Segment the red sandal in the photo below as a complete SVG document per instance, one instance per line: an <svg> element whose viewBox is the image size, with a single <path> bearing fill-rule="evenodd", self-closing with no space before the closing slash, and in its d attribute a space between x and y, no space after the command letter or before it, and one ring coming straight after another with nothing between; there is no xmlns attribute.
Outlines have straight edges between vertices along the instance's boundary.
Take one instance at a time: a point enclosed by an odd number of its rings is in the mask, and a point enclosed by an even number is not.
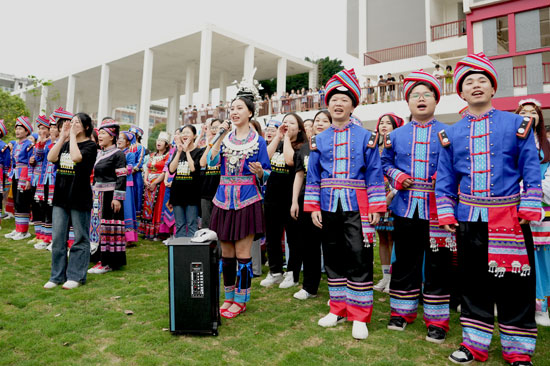
<svg viewBox="0 0 550 366"><path fill-rule="evenodd" d="M224 311L228 309L234 302L231 300L225 300L222 304L223 307L226 303L231 305L227 308L222 309L220 306L220 314Z"/></svg>
<svg viewBox="0 0 550 366"><path fill-rule="evenodd" d="M246 304L241 304L234 302L233 305L235 305L239 307L239 310L236 312L228 311L230 310L226 309L221 312L221 316L227 319L235 318L237 316L242 313L246 311Z"/></svg>

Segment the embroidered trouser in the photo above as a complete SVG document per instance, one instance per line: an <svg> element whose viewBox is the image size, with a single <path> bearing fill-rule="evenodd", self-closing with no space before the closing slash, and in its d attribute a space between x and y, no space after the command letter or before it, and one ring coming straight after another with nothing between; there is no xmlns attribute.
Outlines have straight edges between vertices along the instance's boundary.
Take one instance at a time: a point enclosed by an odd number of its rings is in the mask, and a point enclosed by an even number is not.
<svg viewBox="0 0 550 366"><path fill-rule="evenodd" d="M507 272L501 279L488 272L488 224L481 222L461 222L457 234L457 243L460 281L462 298L461 305L461 322L463 329L463 345L471 351L477 361L486 361L494 327L494 305L496 303L503 356L506 362L529 361L535 349L537 330L534 317L535 313L535 274L533 248L533 242L529 225L521 225L531 268L530 276L523 276L515 273Z"/></svg>
<svg viewBox="0 0 550 366"><path fill-rule="evenodd" d="M350 321L370 322L373 305L373 251L372 246L366 247L363 241L360 212L356 211L343 211L339 206L335 213L322 211L322 241L326 272L328 277L330 300L330 312L336 315L346 317Z"/></svg>
<svg viewBox="0 0 550 366"><path fill-rule="evenodd" d="M28 231L30 212L31 205L33 197L32 192L30 189L22 192L18 190L18 179L13 178L12 182L13 192L14 199L16 231L18 232L25 233Z"/></svg>
<svg viewBox="0 0 550 366"><path fill-rule="evenodd" d="M392 275L390 285L390 296L391 316L403 317L409 324L416 319L420 292L422 291L422 279L424 270L423 300L424 304L424 319L427 327L434 325L443 329L447 332L449 328L450 276L452 257L452 252L447 248L439 248L436 253L430 248L429 221L416 218L410 219L395 215L393 236L395 244L395 255L396 259L392 266Z"/></svg>

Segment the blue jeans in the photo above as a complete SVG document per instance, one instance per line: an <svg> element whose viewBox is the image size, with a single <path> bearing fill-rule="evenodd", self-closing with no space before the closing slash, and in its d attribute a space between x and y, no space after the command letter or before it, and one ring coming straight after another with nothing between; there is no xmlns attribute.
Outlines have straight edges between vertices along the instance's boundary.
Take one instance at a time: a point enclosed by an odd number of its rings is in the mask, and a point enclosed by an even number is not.
<svg viewBox="0 0 550 366"><path fill-rule="evenodd" d="M192 205L188 205L184 206L173 206L176 224L176 237L192 237L198 229L198 206Z"/></svg>
<svg viewBox="0 0 550 366"><path fill-rule="evenodd" d="M84 284L86 280L87 271L90 259L90 241L89 237L90 219L91 214L89 210L85 211L72 210L54 206L52 212L52 264L50 281L59 284L63 283L67 280L72 280ZM70 254L69 259L67 252L69 227L72 222L75 237L73 245L70 249Z"/></svg>

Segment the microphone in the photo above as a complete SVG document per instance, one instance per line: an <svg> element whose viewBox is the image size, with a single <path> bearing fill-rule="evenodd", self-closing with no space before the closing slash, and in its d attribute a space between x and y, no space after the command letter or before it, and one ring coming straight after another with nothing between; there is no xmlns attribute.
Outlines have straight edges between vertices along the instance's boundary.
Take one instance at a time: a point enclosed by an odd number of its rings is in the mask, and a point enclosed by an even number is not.
<svg viewBox="0 0 550 366"><path fill-rule="evenodd" d="M223 127L220 126L218 129L218 132L215 137L209 145L211 148L214 144L218 143L217 142L226 131ZM229 124L229 128L231 128L231 121L227 120L223 122L225 122Z"/></svg>

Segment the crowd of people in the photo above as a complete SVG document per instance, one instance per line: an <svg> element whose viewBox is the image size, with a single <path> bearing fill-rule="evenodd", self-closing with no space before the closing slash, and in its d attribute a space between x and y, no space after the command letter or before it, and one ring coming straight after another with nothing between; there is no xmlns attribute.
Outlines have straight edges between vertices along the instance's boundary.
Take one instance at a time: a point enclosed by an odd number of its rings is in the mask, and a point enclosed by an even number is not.
<svg viewBox="0 0 550 366"><path fill-rule="evenodd" d="M352 337L366 340L373 309L373 290L389 292L391 309L387 329L402 331L417 318L419 304L422 300L427 342L442 344L450 328L450 308L459 307L464 342L448 358L459 365L487 359L497 311L503 358L513 366L530 365L539 326L550 326L547 301L550 294L550 171L550 149L538 100L523 100L514 114L493 109L491 100L497 89L497 72L484 54L471 54L457 64L453 77L455 90L469 105L458 122L450 127L433 118L443 90L439 77L417 70L402 79L402 92L411 113L409 122L390 111L380 116L375 132L366 130L352 114L361 101L361 87L353 70L343 70L332 77L323 89L323 101L329 108L318 110L313 120L304 121L297 113L287 112L281 121L272 120L263 128L255 119L254 88L242 88L230 104L228 120L211 117L203 125L200 139L195 127L188 123L177 130L173 139L164 131L159 136L153 153L140 144L143 131L134 126L123 132L115 121L106 117L95 130L89 115L58 109L49 117L37 117L38 134L26 116L16 119L16 140L6 144L0 141L2 171L7 177L2 192L7 192L6 211L15 215L16 228L5 236L14 240L28 239L31 214L37 250L52 246L51 278L43 287L73 289L85 283L87 274L104 274L127 265L126 249L137 242L139 234L152 241L194 235L199 227L212 229L220 240L224 295L221 316L231 319L244 312L250 299L252 278L261 274L257 268L260 238L265 237L269 274L259 282L261 286L287 288L298 286L303 271L302 288L293 295L298 301L317 297L323 264L328 278L330 312L317 322L322 327L333 327L346 320L353 322ZM374 285L373 251L377 236L383 278ZM288 243L288 252L283 253L282 238ZM0 121L0 133L6 136L6 128Z"/></svg>

